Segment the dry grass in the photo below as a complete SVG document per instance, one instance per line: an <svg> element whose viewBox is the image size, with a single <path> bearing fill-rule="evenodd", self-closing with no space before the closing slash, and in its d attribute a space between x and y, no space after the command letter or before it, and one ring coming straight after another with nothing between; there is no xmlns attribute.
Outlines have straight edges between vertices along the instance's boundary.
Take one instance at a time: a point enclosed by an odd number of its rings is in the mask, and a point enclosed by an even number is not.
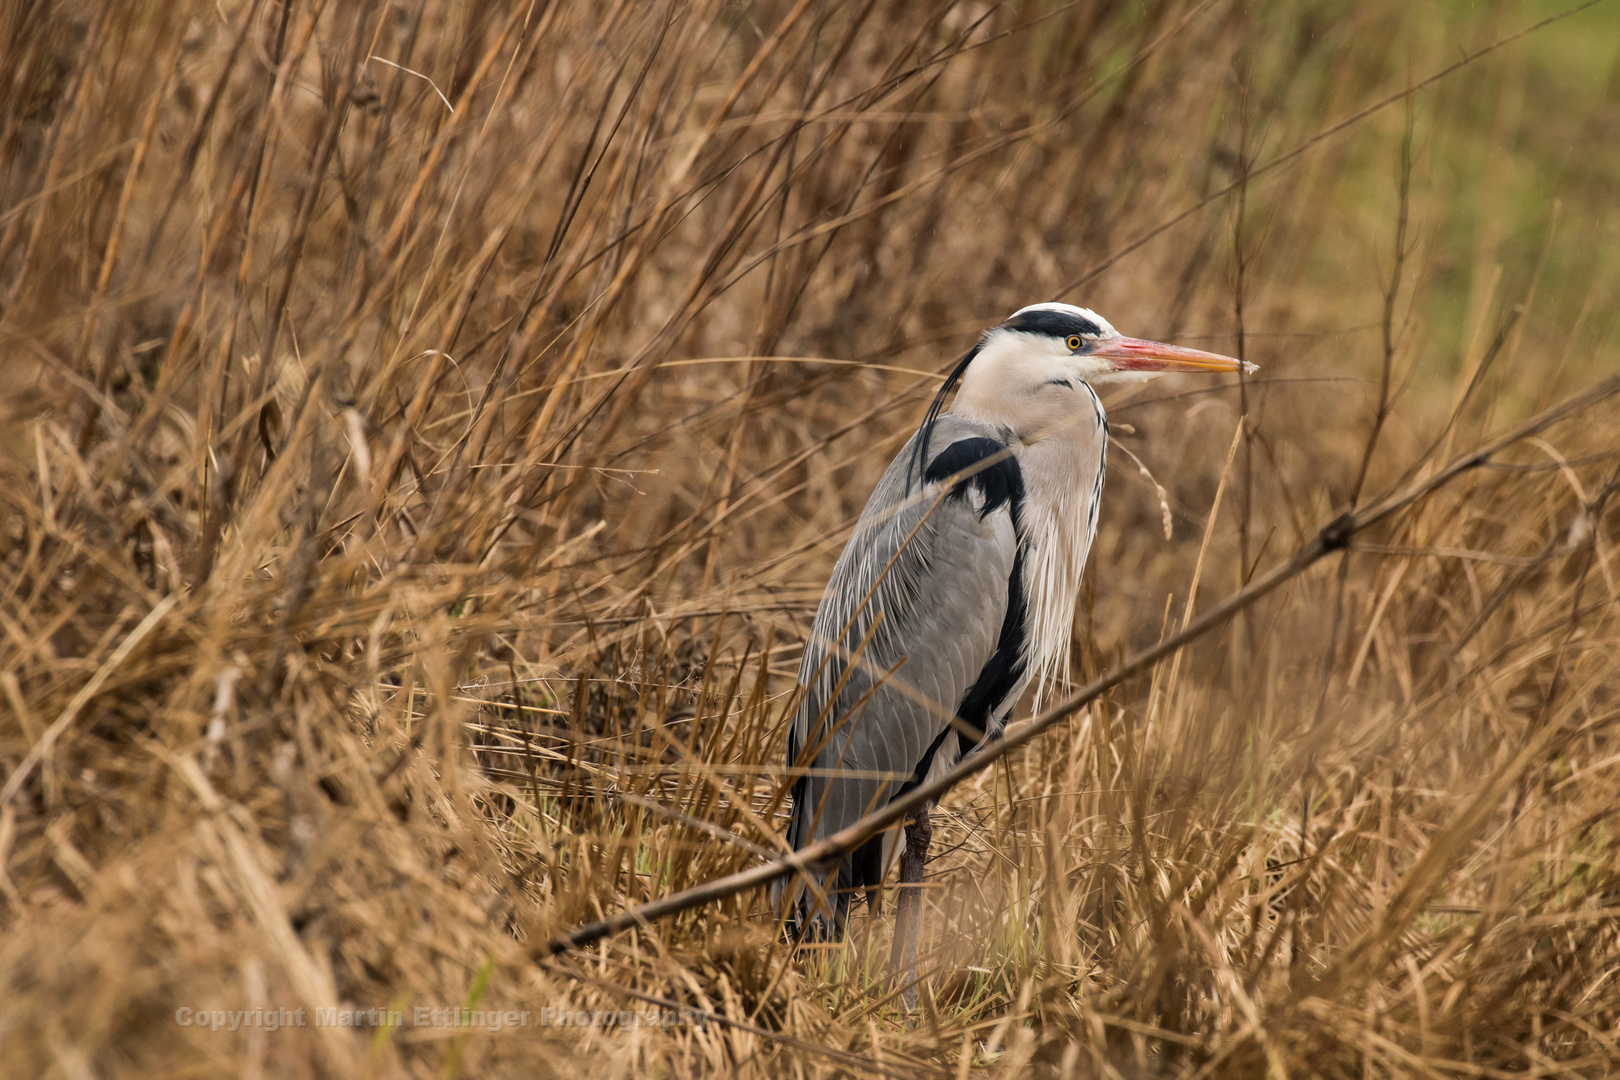
<svg viewBox="0 0 1620 1080"><path fill-rule="evenodd" d="M530 949L572 924L750 865L779 847L783 710L819 588L867 492L953 355L1010 309L1063 293L1136 333L1240 352L1263 369L1246 387L1159 383L1109 404L1163 495L1117 452L1084 604L1076 677L1091 676L1282 557L1337 513L1612 371L1620 330L1613 199L1620 181L1616 13L1601 4L1494 50L1246 182L1244 178L1336 123L1555 11L1365 4L540 3L19 3L0 11L0 515L1 1068L20 1075L965 1075L1601 1076L1620 1060L1620 563L1620 426L1611 401L1471 474L947 800L930 869L923 1013L908 1023L880 976L888 920L856 918L850 947L795 959L772 936L765 897L754 893L549 961ZM667 1009L706 1019L659 1028L541 1026L539 1009ZM531 1024L496 1033L411 1023L415 1007L533 1010ZM176 1010L307 1009L307 1025L218 1031L178 1022ZM395 1006L406 1024L358 1031L314 1023L316 1008Z"/></svg>

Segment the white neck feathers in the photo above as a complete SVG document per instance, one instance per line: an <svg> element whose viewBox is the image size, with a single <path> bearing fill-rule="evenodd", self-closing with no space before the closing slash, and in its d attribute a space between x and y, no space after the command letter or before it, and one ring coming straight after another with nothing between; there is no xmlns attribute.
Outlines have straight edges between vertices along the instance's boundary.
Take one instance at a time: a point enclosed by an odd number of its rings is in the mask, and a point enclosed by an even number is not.
<svg viewBox="0 0 1620 1080"><path fill-rule="evenodd" d="M1095 534L1105 473L1107 441L1106 424L1100 402L1086 387L1086 392L1096 404L1093 416L1079 416L1068 430L1025 447L1020 456L1026 492L1021 516L1026 547L1024 589L1028 610L1026 650L1026 669L1036 683L1035 711L1070 678L1070 644L1075 611L1087 556Z"/></svg>

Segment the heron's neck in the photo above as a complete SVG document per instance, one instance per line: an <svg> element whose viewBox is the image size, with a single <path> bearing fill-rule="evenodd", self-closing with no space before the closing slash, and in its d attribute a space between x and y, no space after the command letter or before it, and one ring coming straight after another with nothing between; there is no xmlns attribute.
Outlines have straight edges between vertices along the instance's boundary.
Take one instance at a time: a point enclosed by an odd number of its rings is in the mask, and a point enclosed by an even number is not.
<svg viewBox="0 0 1620 1080"><path fill-rule="evenodd" d="M1071 630L1085 564L1096 530L1106 463L1107 427L1101 403L1087 387L1092 410L1075 417L1075 422L1024 445L1018 456L1026 491L1021 532L1027 551L1024 584L1029 613L1025 664L1037 683L1036 708L1068 678Z"/></svg>

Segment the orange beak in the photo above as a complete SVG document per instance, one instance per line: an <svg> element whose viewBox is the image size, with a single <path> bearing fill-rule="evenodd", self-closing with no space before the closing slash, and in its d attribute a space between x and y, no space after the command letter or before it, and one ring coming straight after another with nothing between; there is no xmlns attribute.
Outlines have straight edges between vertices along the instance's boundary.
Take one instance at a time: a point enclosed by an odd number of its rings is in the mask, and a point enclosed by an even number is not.
<svg viewBox="0 0 1620 1080"><path fill-rule="evenodd" d="M1203 372L1234 373L1240 370L1249 375L1259 370L1256 365L1218 354L1161 343L1121 336L1102 340L1090 351L1090 355L1111 360L1115 371L1170 372Z"/></svg>

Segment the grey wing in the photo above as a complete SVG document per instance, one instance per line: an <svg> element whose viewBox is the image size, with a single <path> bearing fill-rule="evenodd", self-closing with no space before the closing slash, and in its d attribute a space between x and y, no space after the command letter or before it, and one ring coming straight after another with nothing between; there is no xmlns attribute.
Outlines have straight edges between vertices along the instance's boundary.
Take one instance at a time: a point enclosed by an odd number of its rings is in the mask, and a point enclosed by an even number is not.
<svg viewBox="0 0 1620 1080"><path fill-rule="evenodd" d="M905 483L913 445L909 442L878 484L832 574L801 661L802 700L789 734L789 765L811 766L796 786L789 840L794 849L831 835L887 801L930 764L952 764L957 758L956 710L1002 644L1004 620L1017 593L1017 499L997 499L990 485L961 483L943 498L943 482ZM1004 445L1003 436L989 428L948 414L940 418L930 440L932 474L939 474L953 447ZM877 885L869 869L840 875L847 886ZM1002 693L991 718L999 724L1012 702ZM996 458L1017 482L1017 465L1004 450Z"/></svg>

